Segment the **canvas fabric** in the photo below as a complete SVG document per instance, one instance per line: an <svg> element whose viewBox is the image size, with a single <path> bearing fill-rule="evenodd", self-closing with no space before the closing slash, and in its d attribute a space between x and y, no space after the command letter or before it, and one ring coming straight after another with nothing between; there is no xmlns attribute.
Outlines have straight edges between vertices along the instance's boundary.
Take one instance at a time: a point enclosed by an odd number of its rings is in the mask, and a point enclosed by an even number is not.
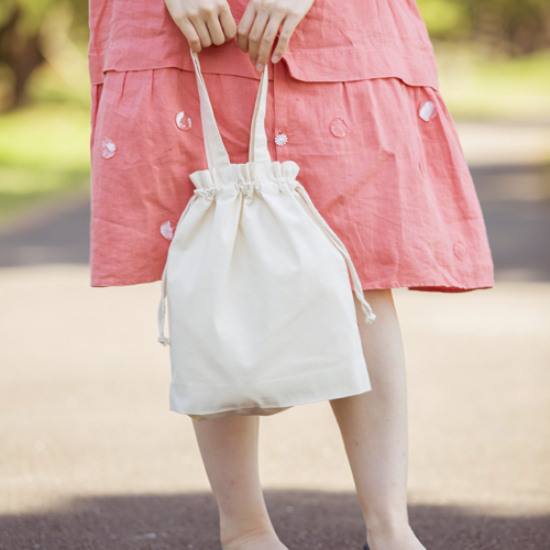
<svg viewBox="0 0 550 550"><path fill-rule="evenodd" d="M179 219L170 245L161 283L161 298L158 309L159 341L169 347L172 373L170 392L170 409L200 419L245 415L270 415L296 405L356 395L370 390L371 386L361 344L354 300L354 293L369 324L376 317L363 295L361 284L346 248L316 209L305 189L297 180L299 166L292 160L272 162L267 145L265 120L268 79L267 66L263 71L255 104L250 135L248 163L231 164L217 126L197 55L191 51L199 90L201 119L208 168L189 174L196 191ZM164 327L166 313L169 321L169 337L165 336Z"/></svg>

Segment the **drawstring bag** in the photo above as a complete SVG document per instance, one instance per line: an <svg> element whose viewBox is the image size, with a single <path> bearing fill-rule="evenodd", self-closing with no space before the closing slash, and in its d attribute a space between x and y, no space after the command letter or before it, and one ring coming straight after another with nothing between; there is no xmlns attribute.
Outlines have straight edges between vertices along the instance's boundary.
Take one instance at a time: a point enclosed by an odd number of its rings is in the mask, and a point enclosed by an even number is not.
<svg viewBox="0 0 550 550"><path fill-rule="evenodd" d="M158 311L159 341L170 348L172 378L170 386L170 409L199 419L245 415L270 415L297 405L356 395L370 390L371 386L362 350L353 297L352 286L369 323L376 318L364 297L360 282L346 248L315 208L306 191L296 179L300 167L293 161L273 162L268 151L264 122L265 118L268 82L267 65L262 73L252 121L248 164L231 164L216 123L197 55L191 51L198 83L201 119L208 169L193 172L190 177L196 189L179 220L170 245L162 279L162 293ZM166 299L168 308L169 340L164 334Z"/></svg>

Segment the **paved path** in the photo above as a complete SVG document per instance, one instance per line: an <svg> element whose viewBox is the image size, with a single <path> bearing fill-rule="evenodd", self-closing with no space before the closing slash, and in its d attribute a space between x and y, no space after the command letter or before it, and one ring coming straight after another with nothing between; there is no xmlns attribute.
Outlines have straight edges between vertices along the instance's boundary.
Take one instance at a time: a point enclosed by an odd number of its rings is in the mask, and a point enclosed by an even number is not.
<svg viewBox="0 0 550 550"><path fill-rule="evenodd" d="M0 269L0 366L0 546L3 550L62 549L118 550L155 549L217 550L215 511L188 418L168 410L169 361L167 351L156 342L156 310L160 290L156 283L133 287L90 289L88 266L68 265ZM408 364L411 454L409 488L411 522L429 550L547 550L550 537L550 316L550 283L499 283L495 289L455 295L395 290L395 296L404 335ZM338 431L327 402L295 408L262 421L261 470L276 525L292 550L311 548L360 550L362 533L360 513Z"/></svg>
<svg viewBox="0 0 550 550"><path fill-rule="evenodd" d="M2 230L0 244L0 550L218 550L216 513L188 418L168 411L169 358L166 350L156 342L156 311L160 290L157 283L132 287L89 288L88 247L89 206L86 197L76 197ZM497 285L495 289L452 295L394 290L408 361L410 428L409 498L411 523L428 550L546 550L550 549L550 301L549 207L544 169L532 167L519 155L489 166L471 162L486 218L497 269ZM261 422L261 470L270 509L278 532L291 549L360 550L364 536L360 513L338 431L327 402L295 408Z"/></svg>

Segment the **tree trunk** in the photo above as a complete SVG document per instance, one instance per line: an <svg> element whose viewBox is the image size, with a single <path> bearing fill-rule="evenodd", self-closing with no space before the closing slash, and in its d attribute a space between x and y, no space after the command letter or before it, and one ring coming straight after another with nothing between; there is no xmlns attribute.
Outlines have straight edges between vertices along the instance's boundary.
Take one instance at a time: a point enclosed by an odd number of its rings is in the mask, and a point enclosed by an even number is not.
<svg viewBox="0 0 550 550"><path fill-rule="evenodd" d="M17 28L19 19L21 15L21 9L17 6L8 20L0 29L0 62L5 63L12 71L14 80L11 96L4 108L11 108L19 106L23 102L26 85L28 79L36 67L37 67L44 61L44 57L41 52L39 46L39 32L29 35L24 34Z"/></svg>

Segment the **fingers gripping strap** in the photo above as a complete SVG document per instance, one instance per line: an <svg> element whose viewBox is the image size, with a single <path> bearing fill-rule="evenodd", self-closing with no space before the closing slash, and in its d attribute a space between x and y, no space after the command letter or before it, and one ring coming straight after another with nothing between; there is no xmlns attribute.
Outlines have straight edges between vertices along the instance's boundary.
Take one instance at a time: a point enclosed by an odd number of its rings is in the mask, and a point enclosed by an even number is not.
<svg viewBox="0 0 550 550"><path fill-rule="evenodd" d="M212 171L216 167L230 164L230 160L227 152L224 146L215 118L201 70L197 54L190 50L194 63L198 86L200 103L201 122L202 124L208 167Z"/></svg>

